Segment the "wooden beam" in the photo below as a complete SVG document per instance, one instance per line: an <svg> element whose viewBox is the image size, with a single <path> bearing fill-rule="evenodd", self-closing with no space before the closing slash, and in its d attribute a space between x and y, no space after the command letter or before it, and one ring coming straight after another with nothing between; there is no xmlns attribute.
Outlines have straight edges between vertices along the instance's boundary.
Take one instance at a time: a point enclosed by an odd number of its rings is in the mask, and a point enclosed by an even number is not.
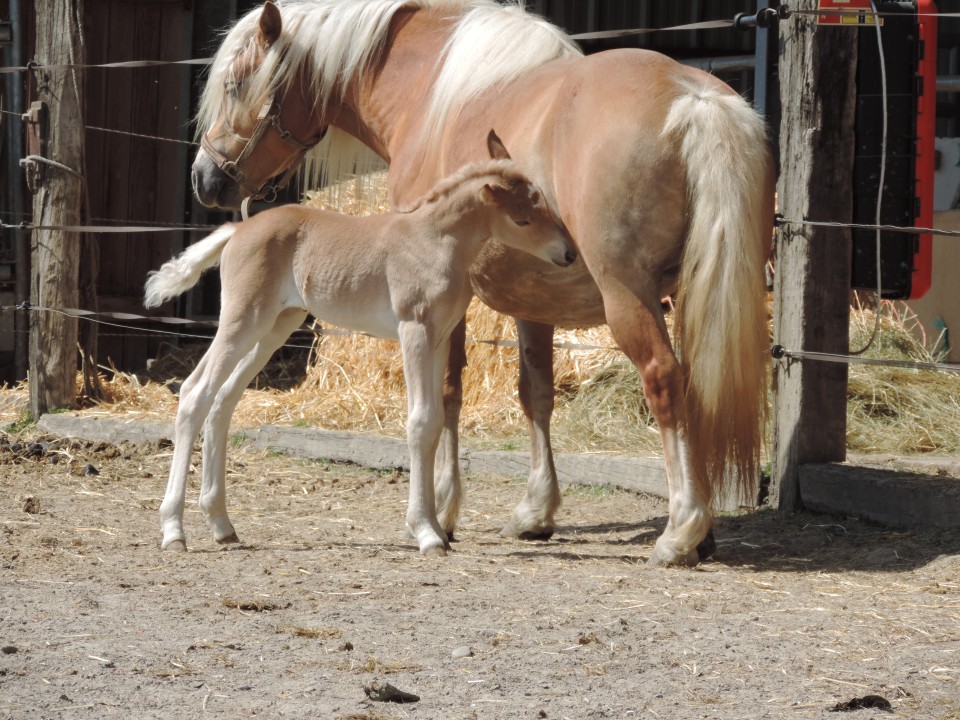
<svg viewBox="0 0 960 720"><path fill-rule="evenodd" d="M40 226L78 225L81 218L84 123L82 110L83 75L81 70L40 69L34 75L38 97L46 104L49 119L45 158L52 162L32 161L33 166L44 167L35 191L33 209L33 224ZM77 320L54 312L36 312L31 316L29 351L30 412L34 418L51 409L73 406L76 398L77 342ZM31 240L31 305L57 309L78 307L78 270L80 263L80 241L77 235L55 230L34 230ZM41 65L83 63L77 23L82 16L82 0L36 0L36 58Z"/></svg>
<svg viewBox="0 0 960 720"><path fill-rule="evenodd" d="M779 211L785 218L850 222L852 215L852 176L854 153L855 88L857 28L817 25L816 16L796 14L780 24L780 93L781 97ZM848 352L849 291L851 268L851 246L849 230L788 225L780 230L776 250L776 277L774 287L774 342L788 349L842 353ZM799 467L803 464L842 461L845 457L847 369L845 365L781 360L775 365L772 503L784 511L793 511L800 503ZM801 0L792 6L799 10L816 10L816 0Z"/></svg>

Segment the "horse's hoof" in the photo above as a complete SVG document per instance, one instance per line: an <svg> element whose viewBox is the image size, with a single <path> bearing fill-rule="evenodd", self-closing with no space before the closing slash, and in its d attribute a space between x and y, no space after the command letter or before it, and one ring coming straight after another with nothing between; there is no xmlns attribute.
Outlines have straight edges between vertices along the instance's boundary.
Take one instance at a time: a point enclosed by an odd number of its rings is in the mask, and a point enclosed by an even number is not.
<svg viewBox="0 0 960 720"><path fill-rule="evenodd" d="M712 556L716 550L716 543L712 529L710 529L706 536L696 548L697 555L700 562L704 561Z"/></svg>
<svg viewBox="0 0 960 720"><path fill-rule="evenodd" d="M223 545L237 543L241 542L240 541L235 531L227 536L223 538L215 540L217 543Z"/></svg>
<svg viewBox="0 0 960 720"><path fill-rule="evenodd" d="M694 567L699 564L700 559L696 550L690 551L686 556L674 555L668 558L663 556L656 547L651 554L647 562L647 566L652 568L659 567Z"/></svg>
<svg viewBox="0 0 960 720"><path fill-rule="evenodd" d="M445 547L441 546L432 546L421 549L421 554L425 557L430 557L435 558L442 557L446 557L447 553Z"/></svg>
<svg viewBox="0 0 960 720"><path fill-rule="evenodd" d="M450 543L458 542L458 540L455 536L454 531L451 530L444 533L447 541L447 547L449 548Z"/></svg>
<svg viewBox="0 0 960 720"><path fill-rule="evenodd" d="M528 541L545 541L550 539L556 530L551 527L520 528L512 521L500 531L499 536L506 538L513 538Z"/></svg>
<svg viewBox="0 0 960 720"><path fill-rule="evenodd" d="M166 551L181 552L185 552L187 548L184 540L173 540L163 545L162 549Z"/></svg>

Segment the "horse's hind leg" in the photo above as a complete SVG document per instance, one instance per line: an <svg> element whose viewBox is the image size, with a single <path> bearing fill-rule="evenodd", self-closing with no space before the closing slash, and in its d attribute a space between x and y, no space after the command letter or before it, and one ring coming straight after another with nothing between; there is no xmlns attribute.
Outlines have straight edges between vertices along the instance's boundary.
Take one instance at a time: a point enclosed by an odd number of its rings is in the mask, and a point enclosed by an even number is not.
<svg viewBox="0 0 960 720"><path fill-rule="evenodd" d="M239 338L236 342L219 330L210 347L194 371L182 385L176 418L174 439L175 445L168 484L160 507L161 529L163 534L162 549L185 550L186 546L183 525L183 516L187 479L194 443L220 388L238 363L254 344L257 336Z"/></svg>
<svg viewBox="0 0 960 720"><path fill-rule="evenodd" d="M274 326L239 363L218 393L211 409L204 430L202 478L199 504L216 541L221 544L240 542L227 513L225 481L226 459L230 419L246 388L275 352L304 320L307 313L298 309L291 309L284 312L278 317Z"/></svg>
<svg viewBox="0 0 960 720"><path fill-rule="evenodd" d="M453 540L463 497L463 492L459 466L458 426L462 404L462 372L466 365L465 342L465 318L457 324L450 337L450 347L443 387L444 424L436 454L434 473L435 498L438 522L449 540Z"/></svg>
<svg viewBox="0 0 960 720"><path fill-rule="evenodd" d="M552 339L554 330L552 326L516 319L520 348L520 365L519 398L527 419L531 442L531 466L524 499L515 507L510 523L499 533L503 536L525 539L548 539L555 530L554 516L561 503L560 491L550 443L550 419L554 408L553 357Z"/></svg>
<svg viewBox="0 0 960 720"><path fill-rule="evenodd" d="M658 424L662 438L669 493L669 522L657 542L649 564L694 565L699 561L698 544L706 549L712 518L709 491L697 478L684 432L685 415L684 386L682 371L670 344L658 298L647 297L643 300L615 279L608 276L601 285L608 324L617 342L641 373L646 400Z"/></svg>

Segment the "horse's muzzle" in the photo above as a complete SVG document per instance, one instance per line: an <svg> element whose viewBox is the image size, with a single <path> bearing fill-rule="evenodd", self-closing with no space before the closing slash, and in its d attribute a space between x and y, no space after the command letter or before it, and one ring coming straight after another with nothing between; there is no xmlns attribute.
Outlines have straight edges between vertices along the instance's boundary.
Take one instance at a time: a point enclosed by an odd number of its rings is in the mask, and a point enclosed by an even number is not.
<svg viewBox="0 0 960 720"><path fill-rule="evenodd" d="M194 193L200 203L207 207L212 208L216 207L235 210L239 208L244 196L242 188L222 171L207 155L204 151L200 149L192 166L191 179Z"/></svg>

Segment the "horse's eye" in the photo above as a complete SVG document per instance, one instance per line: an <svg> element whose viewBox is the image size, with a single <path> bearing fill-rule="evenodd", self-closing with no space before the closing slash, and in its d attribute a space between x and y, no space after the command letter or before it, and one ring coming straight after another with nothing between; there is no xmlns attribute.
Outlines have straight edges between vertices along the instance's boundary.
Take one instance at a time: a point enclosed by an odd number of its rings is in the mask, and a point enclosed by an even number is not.
<svg viewBox="0 0 960 720"><path fill-rule="evenodd" d="M530 224L528 220L514 220L515 225L522 227Z"/></svg>

